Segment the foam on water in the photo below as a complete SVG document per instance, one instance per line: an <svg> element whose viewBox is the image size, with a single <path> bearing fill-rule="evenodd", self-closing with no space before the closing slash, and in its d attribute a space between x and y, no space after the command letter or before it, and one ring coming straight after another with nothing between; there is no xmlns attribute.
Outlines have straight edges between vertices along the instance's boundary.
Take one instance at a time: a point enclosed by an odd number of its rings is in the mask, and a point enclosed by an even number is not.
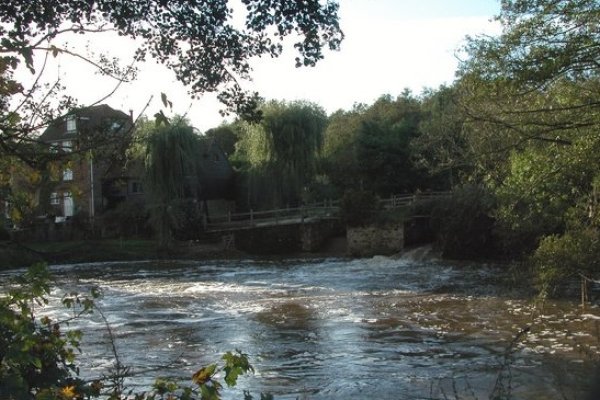
<svg viewBox="0 0 600 400"><path fill-rule="evenodd" d="M294 398L308 392L311 398L344 398L368 396L380 398L429 396L433 381L449 376L465 376L473 386L492 386L497 376L499 361L517 332L527 325L532 329L516 345L514 373L527 371L527 379L520 383L539 398L552 394L544 388L555 372L552 366L555 359L569 361L573 374L585 372L585 363L580 366L581 346L599 355L594 327L600 317L600 308L590 308L584 313L578 311L575 304L549 303L543 314L537 313L527 300L498 297L495 291L487 292L489 278L501 272L490 267L471 269L430 262L422 253L401 256L348 260L339 259L250 262L231 261L154 263L148 262L83 264L52 267L60 286L51 292L50 304L41 311L56 318L68 317L59 301L65 293L98 287L105 295L98 301L122 351L121 361L137 370L170 362L180 364L183 375L190 374L199 366L215 362L223 352L239 348L248 353L258 373L256 377L243 380L246 389L270 391L279 398ZM83 361L95 374L111 364L104 319L94 315L71 325L85 330ZM132 382L140 387L152 379L155 374L139 376ZM565 390L576 393L582 385L566 385Z"/></svg>

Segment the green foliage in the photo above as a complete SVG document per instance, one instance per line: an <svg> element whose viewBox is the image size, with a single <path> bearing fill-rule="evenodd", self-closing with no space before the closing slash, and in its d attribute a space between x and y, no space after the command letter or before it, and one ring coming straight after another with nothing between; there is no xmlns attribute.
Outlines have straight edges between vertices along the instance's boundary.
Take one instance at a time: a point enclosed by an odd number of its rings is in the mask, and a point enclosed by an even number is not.
<svg viewBox="0 0 600 400"><path fill-rule="evenodd" d="M328 125L324 134L323 157L322 161L323 169L333 184L337 186L341 192L356 185L356 178L358 174L358 165L356 159L356 145L357 139L362 122L364 109L360 106L356 106L351 111L338 111L330 116Z"/></svg>
<svg viewBox="0 0 600 400"><path fill-rule="evenodd" d="M196 195L198 189L192 179L200 175L200 168L199 158L200 150L198 137L190 126L182 125L173 125L166 127L159 127L149 138L146 153L146 189L151 198L157 200L164 200L192 196Z"/></svg>
<svg viewBox="0 0 600 400"><path fill-rule="evenodd" d="M157 233L160 247L166 249L170 247L175 231L182 227L186 219L187 207L196 204L188 200L198 199L200 194L199 179L201 172L200 156L201 150L198 137L189 126L177 124L158 128L149 138L146 153L146 172L145 187L148 198L148 208L150 215L150 223L155 229Z"/></svg>
<svg viewBox="0 0 600 400"><path fill-rule="evenodd" d="M469 56L460 66L459 79L450 92L441 92L427 99L429 116L421 125L424 146L418 149L421 162L433 162L433 168L464 163L467 180L485 185L496 199L498 204L474 210L468 204L458 205L473 213L472 223L483 213L496 219L491 236L504 247L504 252L516 257L531 252L539 245L534 257L542 282L558 282L592 260L580 259L586 251L584 246L594 249L593 241L597 206L596 176L600 165L598 131L600 124L600 78L597 57L600 43L595 25L600 13L599 2L590 0L558 1L519 0L502 2L502 10L497 19L503 27L501 35L470 38L465 49ZM460 225L453 225L461 238L464 234Z"/></svg>
<svg viewBox="0 0 600 400"><path fill-rule="evenodd" d="M223 369L225 373L225 377L224 379L228 386L232 387L236 385L238 377L249 372L254 372L253 368L250 364L248 360L247 355L238 350L234 353L228 352L221 358L225 361L225 365Z"/></svg>
<svg viewBox="0 0 600 400"><path fill-rule="evenodd" d="M316 173L317 161L321 148L327 120L325 113L318 105L305 102L293 102L289 103L272 101L262 106L263 118L260 124L247 124L245 134L238 147L238 152L245 156L249 169L249 196L256 203L269 207L277 207L300 204L305 187L311 183Z"/></svg>
<svg viewBox="0 0 600 400"><path fill-rule="evenodd" d="M422 176L413 167L410 159L409 148L410 138L416 133L416 126L411 126L409 122L404 120L392 125L385 125L381 122L373 121L363 122L357 142L357 155L358 173L364 189L372 191L382 196L388 196L392 194L412 192L422 181Z"/></svg>
<svg viewBox="0 0 600 400"><path fill-rule="evenodd" d="M540 238L546 235L560 234L571 224L587 223L585 213L589 202L593 201L594 183L600 161L599 155L600 141L593 135L582 133L580 137L575 137L570 145L559 144L555 143L528 147L520 152L514 151L509 158L509 166L505 177L501 183L494 188L499 202L495 216L509 246L515 249L519 247L524 251L535 248Z"/></svg>
<svg viewBox="0 0 600 400"><path fill-rule="evenodd" d="M229 156L234 154L238 140L240 139L241 129L238 122L231 124L223 124L216 128L210 129L206 131L204 135L215 140L221 148L225 154Z"/></svg>
<svg viewBox="0 0 600 400"><path fill-rule="evenodd" d="M421 104L422 117L419 123L419 133L411 142L411 157L415 165L426 170L431 177L438 178L433 182L441 189L451 188L462 177L470 172L473 162L473 156L470 152L465 139L463 129L466 117L458 104L459 94L456 87L441 86L438 90L425 91Z"/></svg>
<svg viewBox="0 0 600 400"><path fill-rule="evenodd" d="M494 205L494 198L481 186L468 185L455 189L449 199L440 200L432 212L431 223L434 230L437 234L437 242L444 257L455 259L471 259L486 258L497 255L496 242L494 235L494 220L491 215Z"/></svg>
<svg viewBox="0 0 600 400"><path fill-rule="evenodd" d="M123 237L134 237L142 235L146 232L149 216L144 204L140 201L132 200L127 200L118 204L115 208L105 212L102 215L102 226L105 231L104 235Z"/></svg>
<svg viewBox="0 0 600 400"><path fill-rule="evenodd" d="M78 330L64 331L63 326L71 320L91 311L93 307L93 298L98 297L99 293L93 292L90 297L83 297L76 294L68 294L63 299L63 305L72 311L72 317L64 321L56 321L47 317L37 318L36 308L46 304L50 288L49 284L50 274L43 264L36 264L17 280L16 285L7 295L0 300L0 383L0 397L8 400L30 398L36 394L36 398L57 399L64 398L65 388L77 388L79 393L87 392L90 388L77 378L77 368L75 364L75 354L79 349L81 334Z"/></svg>
<svg viewBox="0 0 600 400"><path fill-rule="evenodd" d="M561 235L552 235L544 238L533 255L532 260L537 270L539 288L543 295L548 295L560 284L568 283L570 278L582 276L589 278L597 277L600 273L600 233L597 228L590 227L576 230L570 230Z"/></svg>
<svg viewBox="0 0 600 400"><path fill-rule="evenodd" d="M395 99L390 96L383 96L370 106L359 105L349 112L338 111L331 116L329 125L325 135L325 144L322 163L324 171L341 192L356 187L357 181L361 189L374 192L381 196L413 191L417 188L428 188L432 183L423 169L414 163L413 149L411 143L419 135L419 124L422 119L421 102L407 90Z"/></svg>
<svg viewBox="0 0 600 400"><path fill-rule="evenodd" d="M500 37L484 37L469 41L467 50L473 56L462 65L462 71L477 73L490 80L501 78L507 78L526 88L536 88L545 86L561 78L566 78L571 80L586 79L598 73L600 69L596 61L600 56L600 50L598 46L597 23L600 17L600 7L596 0L561 0L557 1L523 0L502 1L501 12L497 19L504 28Z"/></svg>

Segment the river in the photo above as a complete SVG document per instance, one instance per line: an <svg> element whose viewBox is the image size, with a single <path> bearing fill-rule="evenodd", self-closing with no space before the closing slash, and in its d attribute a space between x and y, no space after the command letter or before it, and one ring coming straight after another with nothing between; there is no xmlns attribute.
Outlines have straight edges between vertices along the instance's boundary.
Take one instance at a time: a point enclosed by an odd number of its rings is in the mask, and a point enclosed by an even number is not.
<svg viewBox="0 0 600 400"><path fill-rule="evenodd" d="M592 306L583 312L575 302L549 301L542 311L534 308L530 301L495 283L504 272L501 268L489 266L461 266L402 258L375 257L370 259L336 259L269 261L196 261L87 264L51 267L57 279L50 303L42 312L58 318L68 316L58 303L63 294L73 291L84 292L96 286L104 293L97 303L111 326L120 360L137 374L127 382L137 390L147 389L156 376L173 376L188 379L199 367L218 361L223 352L239 349L248 354L256 372L241 379L237 388L224 390L224 398L241 400L243 388L256 396L265 391L280 399L345 399L370 397L380 399L487 399L498 383L518 399L580 398L592 379L591 359L599 355L600 308ZM87 376L101 375L114 361L106 328L98 312L71 325L84 331L82 369ZM531 330L510 346L519 332L528 326Z"/></svg>

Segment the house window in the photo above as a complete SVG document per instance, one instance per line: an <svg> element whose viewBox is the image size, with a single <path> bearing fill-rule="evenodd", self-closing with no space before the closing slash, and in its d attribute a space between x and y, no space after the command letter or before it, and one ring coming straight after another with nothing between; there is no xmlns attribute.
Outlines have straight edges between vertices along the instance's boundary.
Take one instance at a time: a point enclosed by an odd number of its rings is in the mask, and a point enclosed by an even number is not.
<svg viewBox="0 0 600 400"><path fill-rule="evenodd" d="M52 192L50 196L50 204L53 205L59 205L60 203L60 198L57 192Z"/></svg>
<svg viewBox="0 0 600 400"><path fill-rule="evenodd" d="M63 181L72 181L73 179L73 172L71 169L67 168L68 169L63 170Z"/></svg>
<svg viewBox="0 0 600 400"><path fill-rule="evenodd" d="M68 153L72 152L72 150L73 142L69 140L67 141L63 141L62 140L61 145L63 152Z"/></svg>
<svg viewBox="0 0 600 400"><path fill-rule="evenodd" d="M63 196L63 213L64 217L70 217L74 215L74 204L72 196L70 192L65 192Z"/></svg>
<svg viewBox="0 0 600 400"><path fill-rule="evenodd" d="M217 153L213 153L213 160L214 162L218 162L219 160L219 155Z"/></svg>
<svg viewBox="0 0 600 400"><path fill-rule="evenodd" d="M76 123L76 117L73 115L69 116L68 116L66 121L67 129L67 133L73 133L75 132L77 128Z"/></svg>

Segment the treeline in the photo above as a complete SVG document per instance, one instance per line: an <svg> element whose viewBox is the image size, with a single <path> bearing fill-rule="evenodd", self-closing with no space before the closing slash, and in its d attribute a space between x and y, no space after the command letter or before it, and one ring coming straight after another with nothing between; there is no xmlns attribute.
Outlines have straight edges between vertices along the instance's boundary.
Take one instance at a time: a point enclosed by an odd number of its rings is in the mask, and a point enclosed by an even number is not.
<svg viewBox="0 0 600 400"><path fill-rule="evenodd" d="M421 135L422 125L427 119L427 101L406 91L395 99L389 95L383 96L371 105L358 104L348 111L340 110L328 116L318 104L300 101L293 102L275 101L266 102L261 108L262 118L258 124L238 120L207 131L205 135L214 138L228 155L231 162L239 173L236 200L237 207L259 209L296 205L327 199L340 199L347 191L362 190L382 197L419 190L451 188L452 170L442 171L431 174L419 159L420 150L415 148Z"/></svg>
<svg viewBox="0 0 600 400"><path fill-rule="evenodd" d="M455 83L416 96L407 91L397 97L383 96L371 105L356 105L352 110L341 110L329 116L316 104L301 102L269 102L262 106L263 121L254 125L238 121L206 132L219 141L243 176L246 207L285 205L316 199L342 197L346 192L360 190L381 196L418 190L453 189L455 197L431 211L438 216L440 240L450 256L532 258L545 285L576 275L591 278L600 271L599 201L600 195L600 39L598 32L600 8L595 0L540 2L532 1L506 2L498 19L504 31L499 37L470 38L464 50L468 56L460 64Z"/></svg>

